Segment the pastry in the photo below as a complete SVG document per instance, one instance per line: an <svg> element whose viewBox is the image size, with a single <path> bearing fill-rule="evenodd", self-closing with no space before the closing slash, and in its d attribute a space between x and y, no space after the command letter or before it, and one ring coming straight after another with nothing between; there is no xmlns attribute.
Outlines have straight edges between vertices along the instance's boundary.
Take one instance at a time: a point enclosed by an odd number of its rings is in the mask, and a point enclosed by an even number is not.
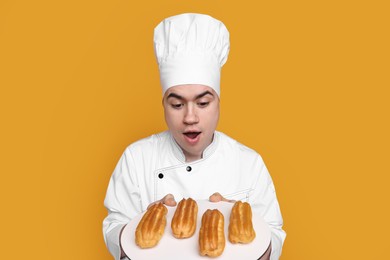
<svg viewBox="0 0 390 260"><path fill-rule="evenodd" d="M179 238L187 238L191 237L194 233L196 228L197 220L198 206L195 200L190 198L186 199L182 199L179 203L172 219L171 226L174 237Z"/></svg>
<svg viewBox="0 0 390 260"><path fill-rule="evenodd" d="M202 221L200 230L199 235L199 245L200 255L204 256L206 255L210 257L216 257L222 254L225 247L224 222L224 216L220 211L216 209L212 210L208 209L202 216Z"/></svg>
<svg viewBox="0 0 390 260"><path fill-rule="evenodd" d="M253 241L256 235L253 227L252 220L252 213L250 204L245 202L237 201L232 208L230 218L229 226L228 231L229 231L228 238L231 243L249 243Z"/></svg>
<svg viewBox="0 0 390 260"><path fill-rule="evenodd" d="M138 225L136 229L135 235L136 243L140 248L150 248L156 246L160 240L164 233L165 228L166 224L166 217L168 210L162 203L158 203L151 206L146 212L143 216Z"/></svg>

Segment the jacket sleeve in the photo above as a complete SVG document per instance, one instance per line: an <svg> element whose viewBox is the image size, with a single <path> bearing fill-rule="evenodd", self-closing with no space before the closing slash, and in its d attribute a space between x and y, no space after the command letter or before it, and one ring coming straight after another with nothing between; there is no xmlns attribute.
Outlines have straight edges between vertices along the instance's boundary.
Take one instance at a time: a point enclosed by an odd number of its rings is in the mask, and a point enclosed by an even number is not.
<svg viewBox="0 0 390 260"><path fill-rule="evenodd" d="M252 206L254 211L259 212L263 215L264 220L268 223L271 231L271 240L272 250L270 260L278 260L281 254L283 245L286 235L285 231L282 229L283 221L273 182L269 173L261 157L259 156L256 163L255 168L258 173L257 181L255 181L253 188L253 194L249 197L249 201Z"/></svg>
<svg viewBox="0 0 390 260"><path fill-rule="evenodd" d="M120 159L110 179L105 199L104 204L108 211L108 215L103 222L103 233L105 242L108 249L115 259L115 260L119 260L121 251L120 248L120 242L119 237L121 229L134 217L140 213L141 213L140 195L136 172L130 150L127 148Z"/></svg>

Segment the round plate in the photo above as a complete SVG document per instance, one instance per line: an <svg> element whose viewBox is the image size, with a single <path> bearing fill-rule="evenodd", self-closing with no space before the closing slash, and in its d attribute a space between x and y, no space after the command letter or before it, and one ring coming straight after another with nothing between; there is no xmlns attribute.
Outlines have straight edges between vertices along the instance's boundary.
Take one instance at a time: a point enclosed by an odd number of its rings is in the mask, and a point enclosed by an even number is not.
<svg viewBox="0 0 390 260"><path fill-rule="evenodd" d="M164 234L157 246L147 249L142 249L135 244L135 230L145 211L133 219L123 230L121 239L122 243L122 247L127 256L132 260L159 259L181 260L185 258L187 260L196 260L208 258L199 254L198 238L203 214L208 209L218 209L224 216L226 245L223 254L216 259L223 259L227 257L230 259L257 259L265 252L269 245L271 237L270 229L261 216L257 212L252 212L253 217L252 220L256 234L256 238L249 244L233 244L228 241L228 228L231 209L234 203L222 202L214 203L207 201L197 201L198 209L197 225L195 234L191 237L186 239L177 239L172 235L171 224L171 220L177 207L171 207L167 206L168 211L167 218L167 223Z"/></svg>

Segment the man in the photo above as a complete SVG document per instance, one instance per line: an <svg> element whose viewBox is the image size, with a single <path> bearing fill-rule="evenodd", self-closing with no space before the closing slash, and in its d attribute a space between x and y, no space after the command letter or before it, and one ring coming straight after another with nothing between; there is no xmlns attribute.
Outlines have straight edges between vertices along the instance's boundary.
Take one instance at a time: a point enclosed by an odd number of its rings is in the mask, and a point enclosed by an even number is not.
<svg viewBox="0 0 390 260"><path fill-rule="evenodd" d="M226 201L232 202L238 200L250 202L253 211L260 213L271 229L271 245L260 259L279 259L286 233L282 230L282 219L272 180L262 159L256 152L220 132L215 130L219 119L220 71L227 59L229 48L229 34L223 23L207 15L193 14L182 14L165 19L155 29L154 42L156 55L159 66L161 83L163 91L163 104L166 122L169 130L138 141L130 145L125 151L117 165L109 183L105 203L109 213L103 223L104 237L108 248L116 260L126 256L121 248L120 239L121 232L127 223L154 203L161 202L169 206L175 206L180 199L190 197L197 200Z"/></svg>

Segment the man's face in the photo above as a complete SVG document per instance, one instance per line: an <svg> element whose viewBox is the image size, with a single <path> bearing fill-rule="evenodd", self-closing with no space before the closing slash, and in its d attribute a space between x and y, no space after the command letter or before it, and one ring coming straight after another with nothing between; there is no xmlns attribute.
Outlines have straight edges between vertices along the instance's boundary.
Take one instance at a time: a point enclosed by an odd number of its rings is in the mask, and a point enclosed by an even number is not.
<svg viewBox="0 0 390 260"><path fill-rule="evenodd" d="M212 141L214 132L216 128L219 118L219 97L213 89L204 85L190 84L188 85L180 85L169 88L166 92L163 98L163 103L165 115L165 119L168 127L176 141L183 150L187 162L196 160L201 158L202 154L205 149Z"/></svg>

